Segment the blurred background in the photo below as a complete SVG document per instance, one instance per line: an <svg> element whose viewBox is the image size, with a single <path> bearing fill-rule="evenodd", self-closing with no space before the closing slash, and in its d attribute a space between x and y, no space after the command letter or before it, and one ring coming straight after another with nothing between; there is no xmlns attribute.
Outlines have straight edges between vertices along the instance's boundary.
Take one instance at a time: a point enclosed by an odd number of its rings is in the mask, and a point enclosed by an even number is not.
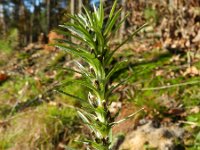
<svg viewBox="0 0 200 150"><path fill-rule="evenodd" d="M125 85L119 87L111 98L113 102L111 110L114 112L121 107L122 111L119 118L126 116L140 108L145 106L145 111L137 115L132 119L118 126L113 129L116 140L116 148L136 150L149 149L158 149L162 150L167 149L180 150L184 149L195 150L200 149L200 58L200 0L118 0L118 8L122 7L121 19L128 13L130 13L125 22L113 38L111 44L111 48L116 46L135 30L148 21L149 26L145 28L126 44L121 49L115 57L116 62L127 58L131 64L123 68L116 76L113 81L117 83L129 75L131 77ZM66 14L76 14L84 12L82 6L84 5L92 11L93 5L98 6L99 0L1 0L0 3L0 149L23 150L34 150L38 149L45 150L65 150L67 145L81 149L85 149L85 147L73 141L75 139L81 139L85 135L90 136L89 132L77 117L74 108L81 105L71 98L55 92L52 90L55 84L64 80L70 80L73 78L81 78L77 75L62 68L75 66L72 56L65 53L49 45L54 43L54 38L68 38L74 40L70 37L65 37L53 31L59 28L58 26L66 22L72 22ZM86 98L87 89L75 85L62 89L70 93L74 93L80 97ZM113 4L113 0L104 0L105 14L108 14Z"/></svg>

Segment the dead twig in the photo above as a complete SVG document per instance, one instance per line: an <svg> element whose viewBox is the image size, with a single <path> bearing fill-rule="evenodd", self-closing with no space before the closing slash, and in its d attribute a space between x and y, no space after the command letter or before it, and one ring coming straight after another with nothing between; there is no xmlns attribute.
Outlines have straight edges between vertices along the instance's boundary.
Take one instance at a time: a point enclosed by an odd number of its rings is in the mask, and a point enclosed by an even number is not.
<svg viewBox="0 0 200 150"><path fill-rule="evenodd" d="M194 122L188 121L179 121L179 123L189 124L190 125L195 126L199 126L200 128L200 124Z"/></svg>
<svg viewBox="0 0 200 150"><path fill-rule="evenodd" d="M187 82L178 84L169 85L158 87L145 88L139 89L142 91L156 90L160 90L170 88L184 86L193 84L197 84L200 83L200 81L189 81L191 82Z"/></svg>
<svg viewBox="0 0 200 150"><path fill-rule="evenodd" d="M145 109L143 108L139 109L139 110L124 118L118 121L111 123L111 125L114 125L119 124L131 118L141 111Z"/></svg>

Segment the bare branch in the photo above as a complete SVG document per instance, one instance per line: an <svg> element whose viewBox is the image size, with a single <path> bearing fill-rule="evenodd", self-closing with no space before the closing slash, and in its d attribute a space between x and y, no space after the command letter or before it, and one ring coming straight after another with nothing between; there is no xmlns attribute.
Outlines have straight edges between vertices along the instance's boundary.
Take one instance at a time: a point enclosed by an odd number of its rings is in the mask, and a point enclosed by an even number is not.
<svg viewBox="0 0 200 150"><path fill-rule="evenodd" d="M200 81L191 81L189 82L188 82L177 84L163 86L159 87L145 88L139 89L142 91L156 90L160 90L170 88L176 87L189 85L193 84L197 84L200 83Z"/></svg>

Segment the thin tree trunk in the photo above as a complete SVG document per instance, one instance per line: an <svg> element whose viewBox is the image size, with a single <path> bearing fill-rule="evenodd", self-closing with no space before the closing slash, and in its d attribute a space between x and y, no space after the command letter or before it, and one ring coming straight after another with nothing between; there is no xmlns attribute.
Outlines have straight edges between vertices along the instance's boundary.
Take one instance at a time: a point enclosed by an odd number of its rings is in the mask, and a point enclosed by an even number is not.
<svg viewBox="0 0 200 150"><path fill-rule="evenodd" d="M82 0L79 0L78 5L78 13L82 13Z"/></svg>
<svg viewBox="0 0 200 150"><path fill-rule="evenodd" d="M47 23L47 35L49 33L50 27L50 0L46 0L46 7L47 15L46 13L47 17L47 21L46 19Z"/></svg>
<svg viewBox="0 0 200 150"><path fill-rule="evenodd" d="M71 0L70 5L70 11L71 15L74 15L75 11L75 5L74 1L76 0ZM74 20L73 19L69 20L72 22L70 23L74 23ZM74 39L75 38L71 37L71 41L74 41Z"/></svg>
<svg viewBox="0 0 200 150"><path fill-rule="evenodd" d="M121 13L121 18L122 20L125 16L126 6L126 0L121 0L122 9L123 9ZM119 40L122 41L125 29L125 23L124 21L119 31Z"/></svg>
<svg viewBox="0 0 200 150"><path fill-rule="evenodd" d="M19 12L19 18L20 24L21 36L20 34L21 38L20 36L21 42L23 46L27 44L27 38L26 33L27 29L26 24L25 9L25 7L23 1L20 1Z"/></svg>
<svg viewBox="0 0 200 150"><path fill-rule="evenodd" d="M71 0L70 5L70 11L71 15L74 15L75 11L75 5L74 0ZM74 21L75 20L71 19L71 23L74 23Z"/></svg>
<svg viewBox="0 0 200 150"><path fill-rule="evenodd" d="M0 24L2 27L2 32L4 38L6 35L6 27L4 13L4 8L3 4L0 4Z"/></svg>
<svg viewBox="0 0 200 150"><path fill-rule="evenodd" d="M33 41L33 23L35 15L36 7L36 1L34 0L32 2L32 4L34 8L34 12L32 12L30 19L30 32L29 39L29 43L32 43Z"/></svg>
<svg viewBox="0 0 200 150"><path fill-rule="evenodd" d="M29 43L32 43L33 41L33 22L34 14L35 13L31 14L30 23L30 30L29 39Z"/></svg>

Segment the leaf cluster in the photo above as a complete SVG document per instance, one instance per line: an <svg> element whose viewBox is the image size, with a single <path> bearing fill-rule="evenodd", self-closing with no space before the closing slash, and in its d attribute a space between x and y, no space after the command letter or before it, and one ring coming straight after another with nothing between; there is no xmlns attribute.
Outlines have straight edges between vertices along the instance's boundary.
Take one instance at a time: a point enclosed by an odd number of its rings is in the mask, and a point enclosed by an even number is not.
<svg viewBox="0 0 200 150"><path fill-rule="evenodd" d="M78 70L76 70L69 68L70 71L81 74L82 76L81 80L76 80L64 82L60 84L59 88L57 88L58 91L74 98L82 102L83 106L82 109L77 110L78 114L83 121L88 127L94 135L93 140L86 140L81 142L89 145L95 149L100 150L106 150L111 149L112 137L112 128L115 117L111 117L109 110L110 103L108 99L112 93L114 89L124 82L122 82L117 85L111 85L110 80L113 75L121 68L126 65L127 61L121 61L114 64L111 64L114 55L116 51L146 25L144 25L132 34L114 49L112 51L109 45L112 37L120 28L122 24L128 16L128 13L126 17L119 20L121 15L122 9L117 10L117 0L115 0L109 15L107 19L105 19L103 4L102 0L100 3L99 8L93 7L94 11L92 12L85 7L83 7L85 13L74 15L68 15L73 21L73 23L68 22L62 25L60 25L61 29L56 31L57 32L70 37L74 37L72 41L65 39L57 39L56 47L65 51L73 55L82 59L87 65L83 65L77 61L76 62ZM61 87L72 84L73 83L82 85L86 87L90 90L87 101L61 90ZM78 40L80 44L76 44Z"/></svg>

